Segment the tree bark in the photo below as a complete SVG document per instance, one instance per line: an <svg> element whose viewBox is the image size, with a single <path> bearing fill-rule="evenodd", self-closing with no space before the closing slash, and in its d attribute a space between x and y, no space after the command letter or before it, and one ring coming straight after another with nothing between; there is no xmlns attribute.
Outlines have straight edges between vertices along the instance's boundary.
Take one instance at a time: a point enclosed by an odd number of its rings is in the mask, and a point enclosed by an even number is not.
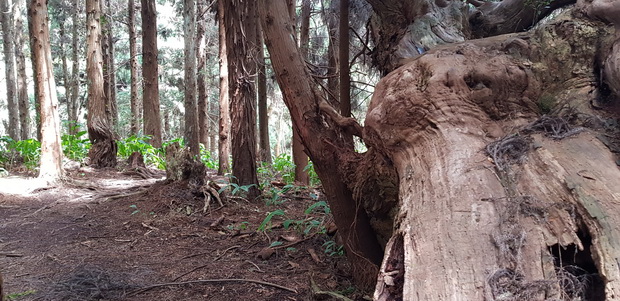
<svg viewBox="0 0 620 301"><path fill-rule="evenodd" d="M184 8L183 13L184 23L184 40L185 44L184 55L185 59L184 72L184 93L185 115L185 129L184 134L187 145L192 156L198 156L200 151L199 144L199 138L198 117L196 99L196 48L195 44L196 16L195 0L184 0Z"/></svg>
<svg viewBox="0 0 620 301"><path fill-rule="evenodd" d="M571 129L562 118L539 117L541 104L552 105L552 111L562 116L563 108L571 107L578 122L600 118L590 105L599 86L596 69L599 52L610 49L609 38L614 29L597 22L576 18L569 10L551 23L528 33L505 35L442 47L417 58L382 79L377 86L367 114L364 137L369 146L386 154L395 165L400 181L400 197L394 234L387 245L374 296L375 300L609 300L618 295L620 274L617 259L619 255L617 221L619 186L607 184L620 181L620 173L609 150L593 133ZM571 290L569 286L581 286L582 292Z"/></svg>
<svg viewBox="0 0 620 301"><path fill-rule="evenodd" d="M269 132L269 118L267 108L268 110L267 85L266 64L264 52L264 39L262 29L258 23L257 26L257 44L260 48L257 55L258 67L257 80L258 112L259 134L259 160L272 164Z"/></svg>
<svg viewBox="0 0 620 301"><path fill-rule="evenodd" d="M224 1L218 1L219 44L219 71L220 76L219 107L219 125L218 174L222 175L230 171L229 163L230 147L229 135L230 136L230 114L229 85L228 59L227 55L226 28L224 20Z"/></svg>
<svg viewBox="0 0 620 301"><path fill-rule="evenodd" d="M17 102L17 93L15 62L15 51L13 27L13 19L12 8L9 7L9 0L0 0L0 19L3 35L3 50L5 66L5 70L7 105L9 115L8 118L8 127L7 131L9 136L13 139L17 140L20 138L19 121L19 112Z"/></svg>
<svg viewBox="0 0 620 301"><path fill-rule="evenodd" d="M139 134L140 124L140 105L138 97L138 69L137 46L137 37L135 27L135 4L134 0L128 0L128 23L130 62L130 100L131 112L130 131L131 135L136 136Z"/></svg>
<svg viewBox="0 0 620 301"><path fill-rule="evenodd" d="M255 43L256 39L257 14L255 2L229 0L225 2L224 17L228 64L231 134L231 145L233 165L232 171L237 184L241 186L253 185L248 191L248 199L255 199L259 194L256 170L256 89L252 77L256 75L257 67L254 58L259 50Z"/></svg>
<svg viewBox="0 0 620 301"><path fill-rule="evenodd" d="M71 134L77 134L80 129L78 114L80 108L79 101L80 86L79 63L79 52L78 43L79 39L78 32L79 25L78 24L79 20L78 16L81 11L80 8L80 0L75 0L73 3L72 32L72 61L71 84L71 98L69 101L70 104L69 119L72 123L69 132Z"/></svg>
<svg viewBox="0 0 620 301"><path fill-rule="evenodd" d="M359 284L374 282L377 264L381 261L382 251L372 230L366 212L353 200L351 191L344 182L338 167L341 163L340 158L354 152L342 141L339 127L325 126L329 121L324 119L320 107L323 99L310 79L312 78L294 40L290 38L294 33L294 27L288 15L286 3L279 1L270 1L262 0L259 5L262 25L265 35L265 40L279 85L282 89L284 100L298 129L304 145L322 182L328 200L353 269L353 275Z"/></svg>
<svg viewBox="0 0 620 301"><path fill-rule="evenodd" d="M338 60L339 46L340 42L338 36L338 26L335 24L339 23L335 15L324 11L324 21L327 26L329 41L328 40L327 59L328 62L327 75L328 100L329 104L333 106L338 106L339 100L339 81ZM332 1L329 5L334 5Z"/></svg>
<svg viewBox="0 0 620 301"><path fill-rule="evenodd" d="M116 158L117 146L111 127L109 116L106 109L107 100L104 90L104 76L102 67L103 63L101 43L101 13L99 0L86 0L87 27L88 29L87 44L87 62L88 94L88 114L87 123L89 138L92 144L91 148L89 152L90 164L98 168L111 167L115 167L117 162Z"/></svg>
<svg viewBox="0 0 620 301"><path fill-rule="evenodd" d="M340 0L339 38L339 66L339 90L340 114L344 117L351 117L351 102L350 91L351 85L350 80L349 53L349 47L350 43L349 34L349 0ZM345 133L345 140L353 146L353 137L351 134Z"/></svg>
<svg viewBox="0 0 620 301"><path fill-rule="evenodd" d="M304 150L302 142L295 124L293 123L292 127L293 129L292 146L293 162L295 166L295 182L296 182L302 185L309 185L309 175L305 168L308 164L308 157ZM309 60L309 38L311 6L311 1L307 0L303 0L300 18L299 42L301 55L305 60ZM291 8L289 6L289 13Z"/></svg>
<svg viewBox="0 0 620 301"><path fill-rule="evenodd" d="M209 134L210 130L209 117L209 100L208 102L206 75L207 72L206 63L207 56L206 51L207 46L205 41L206 21L205 17L206 11L206 4L204 0L197 0L197 25L195 41L197 66L197 108L198 120L199 142L204 145L205 149L209 150Z"/></svg>
<svg viewBox="0 0 620 301"><path fill-rule="evenodd" d="M156 0L141 0L142 33L143 37L143 56L142 61L143 83L143 104L144 134L152 137L150 142L154 147L161 148L162 140L162 127L160 109L158 71L158 60L156 12Z"/></svg>
<svg viewBox="0 0 620 301"><path fill-rule="evenodd" d="M66 31L65 27L64 22L59 22L59 43L60 53L62 65L62 83L65 89L65 95L64 99L66 107L67 117L67 121L71 121L70 120L69 112L71 111L71 104L70 99L72 98L70 86L70 77L67 60L67 55L66 50L67 48L65 44L66 36ZM71 128L71 122L67 122L67 132L70 132Z"/></svg>
<svg viewBox="0 0 620 301"><path fill-rule="evenodd" d="M23 140L29 139L30 135L30 106L28 96L28 91L26 69L26 63L24 47L25 46L23 17L21 9L24 5L24 0L18 0L14 3L15 29L15 53L17 72L17 77L16 81L17 85L17 98L19 110L20 138Z"/></svg>
<svg viewBox="0 0 620 301"><path fill-rule="evenodd" d="M29 25L32 41L32 48L34 72L34 79L37 93L36 98L39 104L41 121L41 153L39 177L49 182L56 182L61 178L63 173L62 166L62 157L63 157L61 145L60 120L58 112L58 103L55 83L53 75L53 69L48 22L47 4L45 0L33 0L28 3L28 9Z"/></svg>
<svg viewBox="0 0 620 301"><path fill-rule="evenodd" d="M113 130L118 128L118 108L116 96L116 80L114 36L113 29L114 23L112 7L110 0L105 0L107 9L106 28L106 32L105 36L107 40L106 43L108 48L107 57L107 74L106 78L108 83L108 93L106 98L108 102L109 111L111 123L110 124Z"/></svg>

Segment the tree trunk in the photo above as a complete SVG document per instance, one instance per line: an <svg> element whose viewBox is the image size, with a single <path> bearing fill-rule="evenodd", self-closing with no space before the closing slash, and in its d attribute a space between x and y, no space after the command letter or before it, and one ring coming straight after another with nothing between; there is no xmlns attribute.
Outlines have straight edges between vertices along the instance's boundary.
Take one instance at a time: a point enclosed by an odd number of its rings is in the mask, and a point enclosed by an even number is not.
<svg viewBox="0 0 620 301"><path fill-rule="evenodd" d="M78 32L79 25L78 24L79 20L78 16L80 12L80 0L75 0L73 3L74 8L72 20L72 63L71 98L69 101L71 105L69 113L69 119L72 123L70 127L69 134L77 134L80 129L78 114L80 108L79 101L79 89L80 85L79 64L79 52L78 43L79 39Z"/></svg>
<svg viewBox="0 0 620 301"><path fill-rule="evenodd" d="M258 23L257 26L257 44L260 48L257 57L258 64L257 83L258 100L259 146L259 160L272 164L269 134L269 119L267 110L268 108L267 101L268 103L267 94L267 85L266 64L264 52L264 39L262 29Z"/></svg>
<svg viewBox="0 0 620 301"><path fill-rule="evenodd" d="M302 142L295 124L293 122L292 129L293 127L292 148L293 160L295 167L295 181L302 185L309 185L309 175L305 168L308 164L308 157L304 150ZM301 55L305 60L309 60L309 37L311 6L311 0L303 0L300 18L299 42Z"/></svg>
<svg viewBox="0 0 620 301"><path fill-rule="evenodd" d="M130 131L131 135L136 136L139 134L140 124L140 105L138 97L138 69L137 46L137 37L135 27L135 4L134 0L128 0L128 26L129 40L130 62L130 100L131 114Z"/></svg>
<svg viewBox="0 0 620 301"><path fill-rule="evenodd" d="M218 168L218 174L222 175L230 171L229 163L230 147L229 135L230 137L229 83L229 79L226 34L226 28L224 20L224 1L218 1L219 44L219 67L220 73L219 110L219 138L218 159L219 163Z"/></svg>
<svg viewBox="0 0 620 301"><path fill-rule="evenodd" d="M353 274L359 284L374 282L377 270L376 265L381 261L382 251L372 230L366 212L360 208L353 199L351 191L344 182L339 169L341 157L354 153L341 138L340 128L325 125L331 121L323 118L320 107L325 108L326 104L311 80L309 72L294 40L290 38L294 33L285 2L261 0L259 6L262 25L265 35L265 40L279 85L282 89L284 100L298 129L304 145L321 180L342 239L353 269Z"/></svg>
<svg viewBox="0 0 620 301"><path fill-rule="evenodd" d="M67 118L68 122L70 120L69 112L71 111L71 104L70 99L72 98L71 93L70 84L70 76L68 68L67 57L65 41L66 39L66 31L65 27L64 22L59 22L59 43L60 53L62 65L62 83L65 89L65 95L64 99L66 106ZM71 122L67 123L67 132L70 132L71 128Z"/></svg>
<svg viewBox="0 0 620 301"><path fill-rule="evenodd" d="M89 138L92 144L91 148L89 152L90 164L99 168L110 167L115 167L117 162L116 158L117 146L114 135L111 128L109 116L106 112L106 96L104 92L104 77L102 68L103 62L101 50L101 13L99 0L87 0L86 5L88 36L87 37L87 66L88 88L88 114L87 123Z"/></svg>
<svg viewBox="0 0 620 301"><path fill-rule="evenodd" d="M350 89L351 85L350 81L349 50L350 41L349 36L349 0L340 0L339 38L339 63L340 67L339 78L339 91L340 113L343 117L351 117L351 108ZM353 146L353 135L345 133L345 140Z"/></svg>
<svg viewBox="0 0 620 301"><path fill-rule="evenodd" d="M207 68L206 67L206 44L205 40L206 22L205 16L206 12L206 4L204 0L197 0L197 27L195 40L197 67L197 108L198 120L199 142L204 145L205 149L209 150L209 134L210 130L209 117L209 104L207 92L206 79Z"/></svg>
<svg viewBox="0 0 620 301"><path fill-rule="evenodd" d="M5 72L7 99L7 107L9 115L8 122L8 135L13 139L18 140L20 136L19 125L19 112L17 104L15 60L15 52L13 34L13 19L12 8L9 7L9 0L0 0L0 7L1 11L0 15L0 19L2 30L4 59L5 65Z"/></svg>
<svg viewBox="0 0 620 301"><path fill-rule="evenodd" d="M620 172L609 149L591 132L571 128L566 122L569 117L586 125L592 120L600 120L600 112L590 108L599 88L597 61L605 59L613 29L600 23L575 18L570 10L551 23L527 33L506 35L442 47L428 52L387 76L377 86L366 117L365 141L373 148L386 154L395 165L400 181L400 197L394 234L387 245L374 297L379 300L612 300L618 295L620 274L618 260L620 253L617 225ZM545 107L562 117L540 117L540 110ZM616 2L610 5L619 12L620 5Z"/></svg>
<svg viewBox="0 0 620 301"><path fill-rule="evenodd" d="M144 134L151 136L151 144L155 147L161 147L162 141L162 128L160 110L158 72L158 59L156 13L156 0L141 0L142 33L143 35L143 56L142 61L143 83L143 107L144 129Z"/></svg>
<svg viewBox="0 0 620 301"><path fill-rule="evenodd" d="M37 93L36 98L40 106L41 118L41 153L39 177L49 182L54 182L60 179L63 173L62 166L62 157L63 157L61 145L60 120L58 112L58 103L55 83L53 75L53 69L48 22L47 4L45 0L34 0L29 2L28 8L29 26L32 37L32 48L34 72L34 79Z"/></svg>
<svg viewBox="0 0 620 301"><path fill-rule="evenodd" d="M195 49L196 13L195 0L184 0L184 6L183 15L184 21L183 25L184 29L184 39L185 43L184 56L185 60L184 69L184 93L185 115L185 135L186 144L189 148L191 155L198 156L200 151L199 144L199 138L198 117L196 99L196 54Z"/></svg>
<svg viewBox="0 0 620 301"><path fill-rule="evenodd" d="M328 40L327 59L328 63L327 74L328 101L331 106L338 106L339 100L339 77L337 53L339 53L339 48L338 29L336 15L324 12L324 21L327 26L329 41ZM332 1L330 5L334 5Z"/></svg>
<svg viewBox="0 0 620 301"><path fill-rule="evenodd" d="M107 61L108 65L107 70L108 91L109 93L106 98L108 102L109 111L111 123L110 124L113 130L118 128L118 109L116 95L116 81L115 58L114 35L113 31L114 21L112 17L113 13L110 0L106 0L107 13L106 32L106 36L108 48Z"/></svg>
<svg viewBox="0 0 620 301"><path fill-rule="evenodd" d="M24 34L23 17L21 9L24 5L24 0L18 0L14 3L15 29L15 53L17 72L17 97L19 110L20 130L21 130L20 137L23 140L29 139L30 135L30 107L29 102L26 69L26 62L24 48L25 41L24 40Z"/></svg>
<svg viewBox="0 0 620 301"><path fill-rule="evenodd" d="M225 2L224 17L228 64L231 134L231 143L233 166L232 170L237 184L241 186L254 185L249 189L248 198L253 199L259 195L256 167L256 91L252 78L256 74L257 68L255 59L258 49L256 45L257 8L255 2L229 0Z"/></svg>

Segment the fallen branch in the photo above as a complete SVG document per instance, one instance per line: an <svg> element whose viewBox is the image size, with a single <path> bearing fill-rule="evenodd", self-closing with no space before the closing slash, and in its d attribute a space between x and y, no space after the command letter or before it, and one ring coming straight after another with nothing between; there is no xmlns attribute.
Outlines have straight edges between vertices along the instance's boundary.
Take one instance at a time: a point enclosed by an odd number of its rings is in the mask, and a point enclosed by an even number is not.
<svg viewBox="0 0 620 301"><path fill-rule="evenodd" d="M203 268L207 267L211 265L211 263L209 263L197 267L175 278L173 281L176 281L183 277L196 271ZM227 253L227 251L237 248L239 248L242 246L237 245L228 248L224 250L222 254L215 258L213 261L217 261ZM192 257L194 256L189 256Z"/></svg>
<svg viewBox="0 0 620 301"><path fill-rule="evenodd" d="M132 292L127 295L129 297L137 295L158 287L173 286L191 284L206 283L229 282L245 282L258 284L272 287L277 288L291 292L297 294L297 290L272 283L258 280L248 279L243 279L234 278L230 279L215 279L193 280L181 282L177 282L163 283L151 285L137 290Z"/></svg>

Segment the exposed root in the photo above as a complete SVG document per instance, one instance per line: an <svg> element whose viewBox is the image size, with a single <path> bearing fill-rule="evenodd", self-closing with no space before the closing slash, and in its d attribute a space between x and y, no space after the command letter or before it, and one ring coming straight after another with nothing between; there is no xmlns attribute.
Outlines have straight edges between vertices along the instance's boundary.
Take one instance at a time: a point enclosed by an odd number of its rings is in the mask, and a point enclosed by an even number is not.
<svg viewBox="0 0 620 301"><path fill-rule="evenodd" d="M550 116L545 115L525 127L522 132L527 134L532 133L543 133L544 136L559 140L582 132L585 128L579 127L572 128L567 121L560 117Z"/></svg>
<svg viewBox="0 0 620 301"><path fill-rule="evenodd" d="M512 164L519 164L524 161L530 148L531 138L517 134L513 134L491 143L487 145L486 150L487 154L492 158L494 163L500 171L505 171Z"/></svg>

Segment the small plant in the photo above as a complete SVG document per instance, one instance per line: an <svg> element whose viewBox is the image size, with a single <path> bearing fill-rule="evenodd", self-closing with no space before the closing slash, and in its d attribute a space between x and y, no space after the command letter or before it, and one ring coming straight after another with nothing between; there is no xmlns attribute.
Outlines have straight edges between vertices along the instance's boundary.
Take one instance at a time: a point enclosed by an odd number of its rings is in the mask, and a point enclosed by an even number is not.
<svg viewBox="0 0 620 301"><path fill-rule="evenodd" d="M6 300L16 300L19 298L30 295L34 294L37 292L34 290L27 290L27 291L16 293L9 294L6 296Z"/></svg>
<svg viewBox="0 0 620 301"><path fill-rule="evenodd" d="M247 194L251 188L256 186L256 184L252 184L246 185L241 186L235 183L228 183L217 192L221 194L224 191L228 189L230 190L231 195L236 196L240 196L242 193Z"/></svg>
<svg viewBox="0 0 620 301"><path fill-rule="evenodd" d="M338 244L333 240L328 240L322 245L324 248L324 252L330 256L343 256L344 254L344 248L343 246Z"/></svg>
<svg viewBox="0 0 620 301"><path fill-rule="evenodd" d="M152 138L149 136L131 136L125 139L117 141L118 149L118 156L122 158L128 158L133 152L137 152L141 153L143 157L146 164L152 165L159 169L165 169L165 155L163 149L165 149L165 146L160 149L154 147L147 142Z"/></svg>
<svg viewBox="0 0 620 301"><path fill-rule="evenodd" d="M274 216L285 216L285 212L283 210L279 209L274 211L267 214L267 215L258 228L257 231L261 232L264 231L271 229L271 224L272 226L271 220L272 220Z"/></svg>
<svg viewBox="0 0 620 301"><path fill-rule="evenodd" d="M86 157L91 146L90 140L86 137L87 131L82 131L72 135L62 135L62 146L64 155L71 160L80 162Z"/></svg>
<svg viewBox="0 0 620 301"><path fill-rule="evenodd" d="M282 177L282 179L285 183L290 184L294 182L295 176L295 166L292 160L290 155L286 154L281 154L275 158L273 162L272 166L275 172L275 177Z"/></svg>
<svg viewBox="0 0 620 301"><path fill-rule="evenodd" d="M318 176L318 175L314 169L313 162L311 161L309 161L307 166L304 169L304 171L308 173L310 181L310 186L318 186L321 182Z"/></svg>
<svg viewBox="0 0 620 301"><path fill-rule="evenodd" d="M137 205L133 204L128 207L133 209L133 212L129 215L134 215L140 212L140 211L137 207Z"/></svg>
<svg viewBox="0 0 620 301"><path fill-rule="evenodd" d="M218 169L219 165L219 163L205 147L203 144L200 144L200 157L201 161L207 168L212 169Z"/></svg>

